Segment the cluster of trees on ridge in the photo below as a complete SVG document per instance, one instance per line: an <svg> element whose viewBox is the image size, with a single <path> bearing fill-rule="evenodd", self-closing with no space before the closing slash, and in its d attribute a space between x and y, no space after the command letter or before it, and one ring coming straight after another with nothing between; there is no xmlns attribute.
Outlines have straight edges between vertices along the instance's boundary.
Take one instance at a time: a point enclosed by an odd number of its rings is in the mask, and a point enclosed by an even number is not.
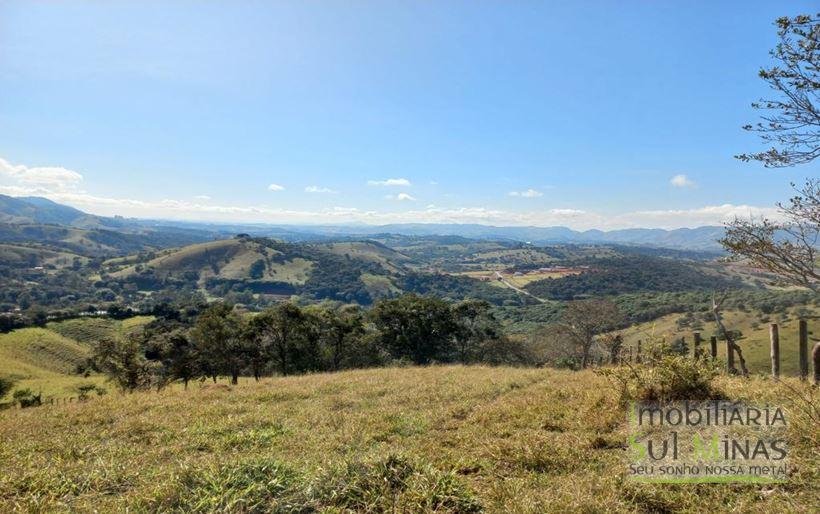
<svg viewBox="0 0 820 514"><path fill-rule="evenodd" d="M712 291L716 289L741 289L746 286L739 280L708 274L688 263L671 259L639 255L595 259L587 259L580 262L590 267L593 271L556 278L549 278L531 282L523 288L538 297L556 300L572 300L580 297L599 296L612 296L624 294L644 292Z"/></svg>
<svg viewBox="0 0 820 514"><path fill-rule="evenodd" d="M179 380L187 385L191 380L230 376L233 384L242 376L260 377L273 374L284 375L367 367L403 362L421 365L432 363L475 363L512 364L526 362L525 350L520 343L506 338L488 303L478 300L450 303L440 299L409 294L397 298L380 300L368 312L356 305L333 306L317 305L302 307L290 302L282 303L256 314L242 315L226 302L213 304L199 314L168 309L142 330L123 338L100 341L89 367L107 373L124 391L160 387Z"/></svg>

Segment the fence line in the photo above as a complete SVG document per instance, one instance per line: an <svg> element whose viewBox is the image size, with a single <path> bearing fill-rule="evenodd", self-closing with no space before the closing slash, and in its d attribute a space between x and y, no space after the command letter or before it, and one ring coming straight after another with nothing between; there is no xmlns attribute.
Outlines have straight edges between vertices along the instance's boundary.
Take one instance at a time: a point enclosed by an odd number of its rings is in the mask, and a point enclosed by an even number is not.
<svg viewBox="0 0 820 514"><path fill-rule="evenodd" d="M809 354L808 343L808 324L806 320L800 319L798 329L798 368L800 381L808 381L810 367L813 367L813 381L814 385L820 385L820 342L816 343ZM770 340L771 377L779 381L781 374L780 330L777 323L770 323ZM735 364L736 353L741 360L741 367L744 363L740 348L732 339L730 335L726 336L726 369L729 374L738 374ZM642 362L642 341L638 340L635 346L635 351L633 356L633 347L629 346L612 364ZM694 359L700 359L705 357L702 346L703 340L700 332L693 332L693 350L692 355ZM717 360L718 340L716 336L710 336L709 343L709 352L711 360ZM680 337L680 341L685 343L685 337Z"/></svg>

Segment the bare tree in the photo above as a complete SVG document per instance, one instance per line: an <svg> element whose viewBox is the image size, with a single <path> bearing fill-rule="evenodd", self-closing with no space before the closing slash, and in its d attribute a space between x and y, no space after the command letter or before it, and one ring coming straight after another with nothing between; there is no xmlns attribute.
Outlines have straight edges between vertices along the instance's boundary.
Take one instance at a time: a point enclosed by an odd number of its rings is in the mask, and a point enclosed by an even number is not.
<svg viewBox="0 0 820 514"><path fill-rule="evenodd" d="M764 111L761 122L744 126L745 130L758 133L763 141L774 146L765 152L736 155L738 159L745 161L755 160L761 162L767 167L786 167L810 162L820 155L820 115L818 97L820 86L820 14L817 15L800 15L793 18L783 17L776 20L780 41L770 53L777 65L759 70L759 75L778 95L773 99L762 99L752 104L753 108Z"/></svg>
<svg viewBox="0 0 820 514"><path fill-rule="evenodd" d="M598 299L571 301L562 314L559 325L564 335L566 335L578 350L581 355L581 367L586 368L588 364L591 350L596 341L596 336L600 335L617 327L623 319L621 312L615 304L608 300Z"/></svg>
<svg viewBox="0 0 820 514"><path fill-rule="evenodd" d="M803 187L798 190L798 195L791 199L789 205L778 204L785 220L780 222L764 219L760 221L736 219L726 227L726 234L719 242L735 257L748 259L752 264L763 268L796 285L820 292L820 267L818 267L818 243L820 243L820 179L808 179Z"/></svg>
<svg viewBox="0 0 820 514"><path fill-rule="evenodd" d="M773 145L769 151L735 156L744 161L756 160L768 167L787 167L811 162L820 155L820 104L818 94L820 87L820 15L799 15L793 18L784 17L777 20L779 43L770 55L779 63L767 69L761 69L759 74L779 95L778 99L764 100L752 104L754 108L765 111L762 122L743 127L759 134L764 141ZM793 283L816 291L820 290L820 270L818 266L818 240L820 236L820 179L810 177L803 186L795 187L797 193L787 205L779 204L782 221L736 219L727 225L726 235L720 242L734 257L743 258Z"/></svg>
<svg viewBox="0 0 820 514"><path fill-rule="evenodd" d="M620 355L623 348L623 336L619 333L609 333L599 337L599 342L603 348L609 355L609 362L614 365L619 363L620 359Z"/></svg>

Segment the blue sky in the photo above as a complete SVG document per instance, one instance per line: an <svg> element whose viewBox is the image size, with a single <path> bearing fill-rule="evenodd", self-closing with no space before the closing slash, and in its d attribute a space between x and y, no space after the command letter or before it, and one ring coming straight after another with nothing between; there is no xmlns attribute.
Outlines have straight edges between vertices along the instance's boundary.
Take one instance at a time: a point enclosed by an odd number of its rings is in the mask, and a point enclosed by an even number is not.
<svg viewBox="0 0 820 514"><path fill-rule="evenodd" d="M45 195L95 213L198 220L303 223L475 222L502 225L566 225L574 228L671 227L713 224L737 214L772 214L772 204L789 196L789 183L819 173L817 165L774 171L736 161L731 155L762 148L759 140L739 128L757 117L748 104L768 91L756 75L776 41L774 18L817 10L814 2L605 2L340 2L326 1L234 2L6 2L0 3L0 193Z"/></svg>

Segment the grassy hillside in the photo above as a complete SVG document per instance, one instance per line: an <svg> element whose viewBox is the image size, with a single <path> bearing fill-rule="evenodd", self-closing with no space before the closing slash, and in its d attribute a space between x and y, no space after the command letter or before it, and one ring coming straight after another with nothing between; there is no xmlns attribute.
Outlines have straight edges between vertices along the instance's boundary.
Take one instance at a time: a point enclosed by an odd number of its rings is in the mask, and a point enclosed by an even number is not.
<svg viewBox="0 0 820 514"><path fill-rule="evenodd" d="M375 243L361 242L334 243L315 245L300 245L280 243L265 244L268 241L245 238L234 238L197 244L164 252L146 262L138 258L124 259L112 259L106 262L106 270L115 278L127 278L141 272L151 270L157 277L180 276L187 272L196 274L201 285L211 278L227 280L239 280L252 279L260 281L281 282L302 286L310 277L313 270L324 254L341 256L351 259L376 263L393 272L397 272L407 258L388 248ZM256 273L252 272L254 265L258 266Z"/></svg>
<svg viewBox="0 0 820 514"><path fill-rule="evenodd" d="M90 345L103 339L125 335L132 330L148 323L154 319L150 316L136 316L123 320L117 320L109 318L79 318L50 323L46 326L49 330L82 343Z"/></svg>
<svg viewBox="0 0 820 514"><path fill-rule="evenodd" d="M183 245L210 239L210 234L176 229L158 230L135 228L123 231L95 228L82 228L34 223L0 223L0 243L25 244L36 243L41 246L49 246L56 250L67 251L88 257L120 255L144 251L152 251L173 246Z"/></svg>
<svg viewBox="0 0 820 514"><path fill-rule="evenodd" d="M41 266L45 267L62 268L70 267L76 263L81 264L86 264L89 259L74 253L62 251L56 251L35 245L30 246L6 244L0 244L0 261L11 267L36 267Z"/></svg>
<svg viewBox="0 0 820 514"><path fill-rule="evenodd" d="M27 328L0 335L0 375L7 376L15 380L15 389L31 388L35 393L42 392L44 397L64 397L76 395L76 386L91 380L73 373L77 364L83 363L91 353L90 347L46 329L40 328Z"/></svg>
<svg viewBox="0 0 820 514"><path fill-rule="evenodd" d="M27 328L0 335L0 375L9 377L15 380L15 389L29 388L36 393L42 393L44 399L77 396L77 386L91 382L101 384L105 378L101 376L84 377L75 372L77 365L84 363L91 354L93 343L107 337L116 337L150 321L152 317L142 316L122 321L107 319L77 319L48 324L47 328Z"/></svg>
<svg viewBox="0 0 820 514"><path fill-rule="evenodd" d="M367 370L246 382L232 388L221 384L122 396L113 394L84 403L4 412L0 415L0 468L16 472L0 474L0 510L143 511L220 511L441 512L654 512L730 510L734 512L809 512L817 505L818 433L790 399L795 396L784 386L764 380L721 379L721 385L732 398L779 403L792 421L789 435L795 472L786 485L669 485L632 483L625 479L625 415L609 382L589 372L455 366ZM805 393L818 400L817 391Z"/></svg>
<svg viewBox="0 0 820 514"><path fill-rule="evenodd" d="M112 289L119 289L123 283L133 284L139 292L159 291L166 297L183 288L198 292L209 298L227 298L234 303L264 305L294 295L317 300L328 299L367 305L382 297L408 292L431 292L430 281L439 283L438 291L450 298L478 297L499 304L503 302L518 304L523 303L518 294L467 278L455 279L427 274L423 286L416 278L419 264L412 258L377 241L350 241L315 243L284 243L270 239L239 236L232 239L208 242L162 252L107 260L98 278Z"/></svg>
<svg viewBox="0 0 820 514"><path fill-rule="evenodd" d="M729 330L740 330L743 338L738 341L750 372L767 374L771 371L769 322L776 322L779 326L781 357L781 372L785 375L797 375L799 371L798 348L798 318L794 309L784 316L740 311L728 311L723 314L725 326ZM684 317L680 314L671 314L650 322L635 325L624 331L624 341L627 346L635 347L638 340L647 341L657 338L665 338L669 341L683 336L692 352L694 326L679 326L678 321ZM815 306L806 306L799 309L803 315L809 322L809 350L820 338L820 310ZM700 329L704 342L703 348L708 352L709 346L709 337L715 333L715 323L706 322ZM724 363L726 356L725 343L718 341L718 358Z"/></svg>

